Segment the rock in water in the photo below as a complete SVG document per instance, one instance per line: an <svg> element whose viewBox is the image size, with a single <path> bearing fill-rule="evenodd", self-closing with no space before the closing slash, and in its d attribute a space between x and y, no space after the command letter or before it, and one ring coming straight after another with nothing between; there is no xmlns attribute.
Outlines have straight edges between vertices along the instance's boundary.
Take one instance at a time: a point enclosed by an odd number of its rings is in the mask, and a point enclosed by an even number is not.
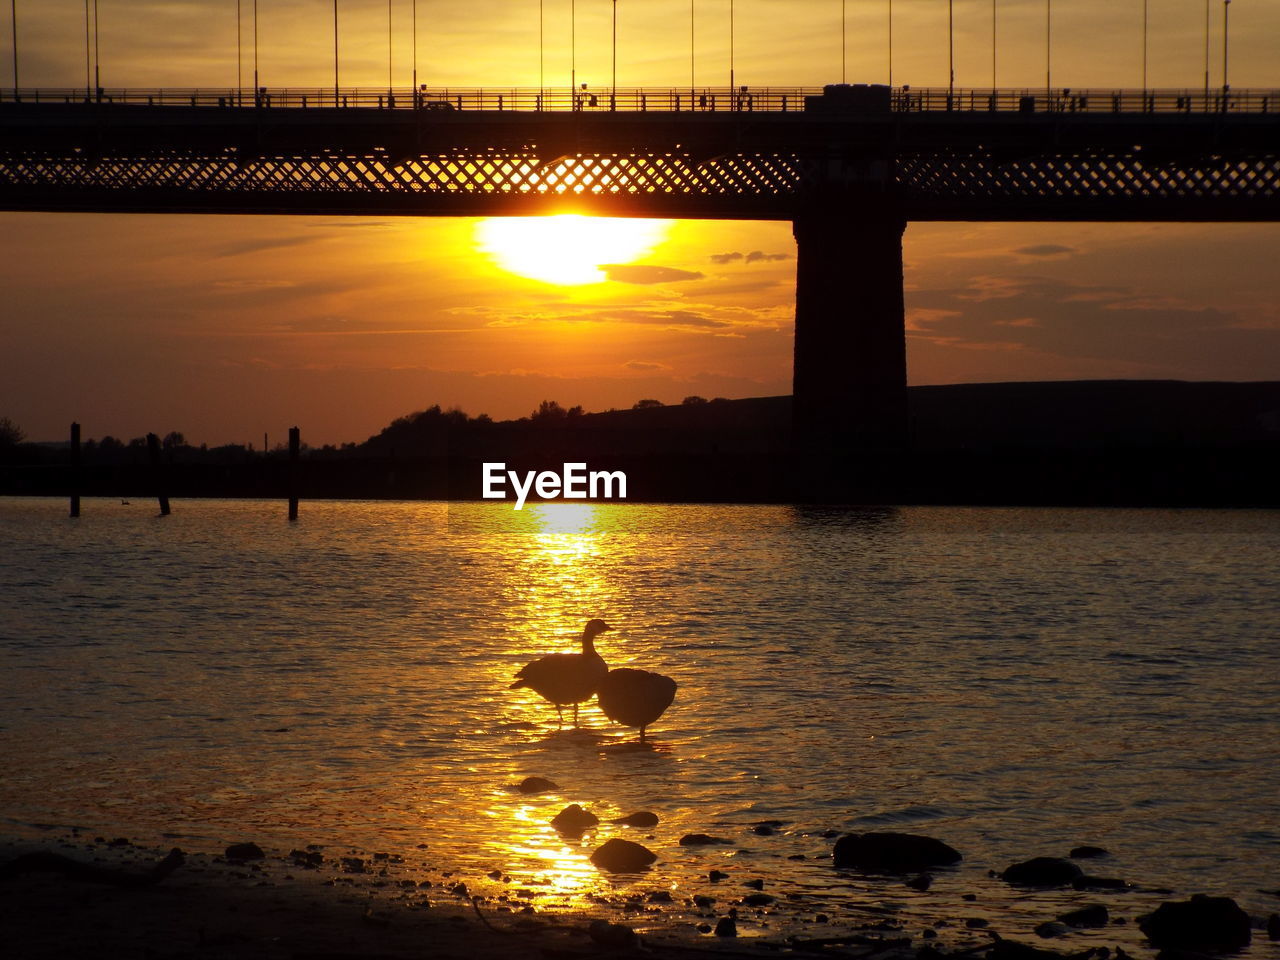
<svg viewBox="0 0 1280 960"><path fill-rule="evenodd" d="M1083 872L1078 866L1066 859L1049 857L1037 857L1010 866L1001 874L1001 878L1012 885L1038 887L1057 887L1070 885L1074 880L1083 876Z"/></svg>
<svg viewBox="0 0 1280 960"><path fill-rule="evenodd" d="M537 776L530 776L521 781L516 788L521 794L533 794L550 791L558 789L558 785L549 779Z"/></svg>
<svg viewBox="0 0 1280 960"><path fill-rule="evenodd" d="M730 917L722 917L718 921L714 929L714 935L722 937L736 937L738 934L735 920Z"/></svg>
<svg viewBox="0 0 1280 960"><path fill-rule="evenodd" d="M247 842L234 844L227 847L224 854L225 859L243 861L265 859L264 851L255 843Z"/></svg>
<svg viewBox="0 0 1280 960"><path fill-rule="evenodd" d="M1069 857L1073 859L1091 859L1109 856L1109 851L1102 847L1091 845L1082 845L1074 848L1069 852Z"/></svg>
<svg viewBox="0 0 1280 960"><path fill-rule="evenodd" d="M646 868L657 860L657 856L641 844L613 837L592 853L590 857L591 862L598 868L612 872L623 873L637 872Z"/></svg>
<svg viewBox="0 0 1280 960"><path fill-rule="evenodd" d="M944 842L929 837L889 832L871 832L842 836L836 843L833 850L833 862L836 867L848 867L874 873L917 873L931 867L951 865L962 860L962 855Z"/></svg>
<svg viewBox="0 0 1280 960"><path fill-rule="evenodd" d="M598 817L576 804L571 804L554 817L550 824L563 834L574 836L579 836L586 830L597 825L599 821Z"/></svg>
<svg viewBox="0 0 1280 960"><path fill-rule="evenodd" d="M1079 909L1060 915L1057 919L1068 926L1078 928L1099 928L1106 927L1111 920L1106 905L1097 904Z"/></svg>
<svg viewBox="0 0 1280 960"><path fill-rule="evenodd" d="M1186 901L1164 903L1153 913L1139 919L1139 927L1156 948L1174 947L1214 951L1233 951L1248 946L1251 941L1251 920L1232 898L1215 897L1199 894Z"/></svg>
<svg viewBox="0 0 1280 960"><path fill-rule="evenodd" d="M634 946L638 940L634 930L622 924L616 924L603 920L594 920L589 925L588 932L591 940L602 946L616 949Z"/></svg>
<svg viewBox="0 0 1280 960"><path fill-rule="evenodd" d="M1063 922L1057 921L1052 921L1039 924L1033 929L1037 936L1046 939L1050 939L1064 936L1069 933L1071 928Z"/></svg>
<svg viewBox="0 0 1280 960"><path fill-rule="evenodd" d="M700 833L698 834L685 834L678 841L680 846L697 846L723 844L732 844L731 840Z"/></svg>

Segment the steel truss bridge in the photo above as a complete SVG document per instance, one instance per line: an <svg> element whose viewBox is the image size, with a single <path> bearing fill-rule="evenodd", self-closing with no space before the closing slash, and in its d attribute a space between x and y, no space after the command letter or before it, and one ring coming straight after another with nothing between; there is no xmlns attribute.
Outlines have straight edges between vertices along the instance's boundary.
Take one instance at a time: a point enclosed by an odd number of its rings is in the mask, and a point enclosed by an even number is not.
<svg viewBox="0 0 1280 960"><path fill-rule="evenodd" d="M800 435L830 438L832 417L851 425L839 442L889 443L903 431L906 381L901 236L908 221L1280 221L1280 91L923 90L836 86L823 89L494 90L19 90L0 95L0 210L112 212L499 216L577 211L612 216L791 220L798 240L795 406Z"/></svg>

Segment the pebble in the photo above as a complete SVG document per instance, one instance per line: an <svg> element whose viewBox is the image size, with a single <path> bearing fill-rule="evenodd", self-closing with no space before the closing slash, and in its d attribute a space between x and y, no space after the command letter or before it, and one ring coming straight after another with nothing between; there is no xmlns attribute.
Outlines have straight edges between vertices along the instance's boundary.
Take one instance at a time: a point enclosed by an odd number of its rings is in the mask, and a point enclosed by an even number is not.
<svg viewBox="0 0 1280 960"><path fill-rule="evenodd" d="M721 917L717 923L714 929L715 936L726 937L734 937L738 936L736 922L732 917Z"/></svg>
<svg viewBox="0 0 1280 960"><path fill-rule="evenodd" d="M1070 929L1066 924L1055 921L1040 923L1033 929L1037 936L1045 939L1049 939L1063 936L1069 933Z"/></svg>
<svg viewBox="0 0 1280 960"><path fill-rule="evenodd" d="M579 836L586 830L599 824L599 818L577 804L571 804L560 812L551 820L551 824L557 831L567 835Z"/></svg>
<svg viewBox="0 0 1280 960"><path fill-rule="evenodd" d="M265 853L256 843L246 842L229 845L225 850L224 857L229 860L243 861L264 859ZM117 845L114 840L111 845Z"/></svg>
<svg viewBox="0 0 1280 960"><path fill-rule="evenodd" d="M679 840L680 846L693 846L723 844L730 844L732 841L722 838L715 837L701 833L696 834L685 834Z"/></svg>
<svg viewBox="0 0 1280 960"><path fill-rule="evenodd" d="M520 793L527 794L533 794L557 790L559 785L546 778L535 776L530 776L521 781L516 788Z"/></svg>
<svg viewBox="0 0 1280 960"><path fill-rule="evenodd" d="M1249 945L1251 941L1251 919L1232 898L1195 895L1188 901L1162 903L1155 912L1139 919L1139 927L1154 947L1163 947L1220 950L1236 950Z"/></svg>
<svg viewBox="0 0 1280 960"><path fill-rule="evenodd" d="M1082 928L1096 928L1108 926L1110 919L1106 906L1098 904L1082 908L1060 915L1057 920L1071 927Z"/></svg>
<svg viewBox="0 0 1280 960"><path fill-rule="evenodd" d="M832 853L834 865L838 868L849 868L880 873L915 873L930 867L951 865L960 861L963 856L948 844L930 837L892 832L868 832L843 836L836 842Z"/></svg>
<svg viewBox="0 0 1280 960"><path fill-rule="evenodd" d="M633 946L637 940L637 936L634 930L622 924L616 924L603 920L593 920L588 927L588 933L592 941L603 946L614 948L623 948Z"/></svg>
<svg viewBox="0 0 1280 960"><path fill-rule="evenodd" d="M640 844L617 838L611 838L593 852L589 858L596 867L612 872L627 873L644 869L657 860L657 855Z"/></svg>
<svg viewBox="0 0 1280 960"><path fill-rule="evenodd" d="M1001 879L1012 885L1038 887L1058 887L1070 885L1074 881L1083 876L1083 871L1069 860L1050 857L1037 857L1008 866L1000 875Z"/></svg>

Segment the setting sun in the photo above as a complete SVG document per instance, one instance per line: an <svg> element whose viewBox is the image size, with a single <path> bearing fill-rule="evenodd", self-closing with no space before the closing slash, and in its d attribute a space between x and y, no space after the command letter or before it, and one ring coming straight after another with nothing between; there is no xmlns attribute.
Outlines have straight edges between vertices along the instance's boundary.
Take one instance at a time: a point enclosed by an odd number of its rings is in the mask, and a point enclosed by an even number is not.
<svg viewBox="0 0 1280 960"><path fill-rule="evenodd" d="M629 263L647 254L666 238L671 222L666 220L595 217L567 214L544 217L500 217L481 220L476 225L475 238L476 246L505 271L548 283L563 285L580 285L600 282L606 279L605 265Z"/></svg>

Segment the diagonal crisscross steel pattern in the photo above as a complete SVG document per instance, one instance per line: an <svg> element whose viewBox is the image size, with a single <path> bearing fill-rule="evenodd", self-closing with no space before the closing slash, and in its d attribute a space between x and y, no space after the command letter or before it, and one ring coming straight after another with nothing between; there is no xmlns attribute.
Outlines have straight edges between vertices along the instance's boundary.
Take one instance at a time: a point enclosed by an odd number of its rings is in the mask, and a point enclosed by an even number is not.
<svg viewBox="0 0 1280 960"><path fill-rule="evenodd" d="M592 194L733 196L794 194L801 191L803 162L793 156L731 156L699 161L676 155L577 156L546 161L534 155L485 153L470 155L421 156L397 160L381 156L241 157L180 154L133 157L51 157L34 154L0 154L0 184L16 187L45 187L143 191L152 189L227 192L342 192L476 194Z"/></svg>
<svg viewBox="0 0 1280 960"><path fill-rule="evenodd" d="M732 215L765 198L781 216L806 199L868 188L894 195L913 219L947 218L951 215L1009 217L1019 204L1033 204L1042 211L1059 207L1062 219L1073 219L1072 207L1101 210L1119 200L1153 209L1163 203L1176 213L1177 202L1218 203L1232 217L1250 218L1246 205L1262 201L1273 218L1280 198L1280 156L1267 152L1242 152L1232 155L1167 156L1121 151L1036 152L1011 157L993 151L938 148L900 151L891 161L881 163L878 183L867 174L868 164L838 154L734 153L702 159L680 154L581 154L547 159L528 152L461 152L395 157L388 153L246 156L239 152L157 151L134 155L53 154L33 151L0 151L0 194L74 199L89 194L127 208L131 203L159 208L186 198L233 199L243 208L286 195L303 204L312 196L322 208L324 196L379 197L385 205L414 198L428 209L433 198L491 198L497 214L503 199L568 197L625 198L641 206L647 197L668 211L687 200L697 215Z"/></svg>
<svg viewBox="0 0 1280 960"><path fill-rule="evenodd" d="M897 182L904 194L917 202L958 200L1031 201L1043 202L1063 199L1104 200L1219 199L1251 200L1280 198L1280 159L1274 155L1208 156L1193 159L1151 156L1138 153L1082 153L1002 158L989 153L932 152L898 157Z"/></svg>

